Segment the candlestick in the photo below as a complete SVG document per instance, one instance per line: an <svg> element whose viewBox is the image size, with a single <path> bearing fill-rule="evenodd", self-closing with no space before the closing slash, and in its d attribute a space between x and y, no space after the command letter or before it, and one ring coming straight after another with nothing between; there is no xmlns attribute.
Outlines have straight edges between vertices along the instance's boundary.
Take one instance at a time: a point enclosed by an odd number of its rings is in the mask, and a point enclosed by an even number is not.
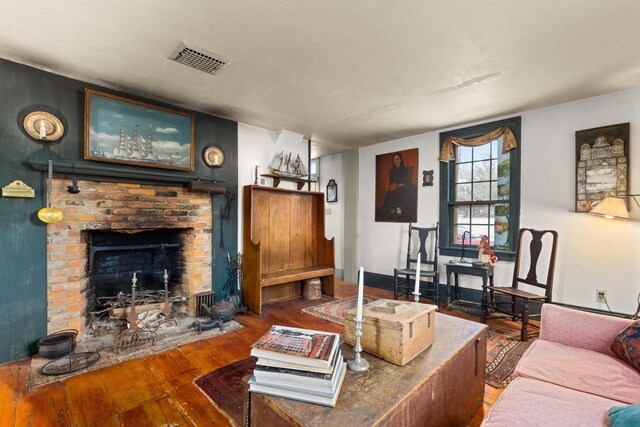
<svg viewBox="0 0 640 427"><path fill-rule="evenodd" d="M359 274L358 293L357 297L356 312L356 320L362 321L362 317L363 295L363 267L360 267Z"/></svg>
<svg viewBox="0 0 640 427"><path fill-rule="evenodd" d="M362 329L362 320L358 320L356 317L355 322L355 343L354 350L355 354L354 358L347 361L347 365L348 369L355 371L365 371L369 369L369 364L367 360L361 357L362 348L361 343Z"/></svg>
<svg viewBox="0 0 640 427"><path fill-rule="evenodd" d="M416 266L415 280L414 299L415 302L419 302L420 290L420 277L421 257L421 253L419 252L418 254Z"/></svg>

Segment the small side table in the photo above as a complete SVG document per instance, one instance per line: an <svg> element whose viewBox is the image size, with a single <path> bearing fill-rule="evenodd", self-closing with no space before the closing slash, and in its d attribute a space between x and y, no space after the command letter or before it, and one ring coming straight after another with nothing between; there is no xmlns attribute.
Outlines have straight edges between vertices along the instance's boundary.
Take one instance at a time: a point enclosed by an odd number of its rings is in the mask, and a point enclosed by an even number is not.
<svg viewBox="0 0 640 427"><path fill-rule="evenodd" d="M483 291L487 284L487 280L492 287L494 284L493 278L494 274L494 266L475 266L471 264L464 263L458 264L448 263L446 265L447 287L447 309L451 309L453 304L456 302L469 302L460 300L459 274L481 277L483 282ZM451 274L454 274L454 294L452 300L451 289Z"/></svg>

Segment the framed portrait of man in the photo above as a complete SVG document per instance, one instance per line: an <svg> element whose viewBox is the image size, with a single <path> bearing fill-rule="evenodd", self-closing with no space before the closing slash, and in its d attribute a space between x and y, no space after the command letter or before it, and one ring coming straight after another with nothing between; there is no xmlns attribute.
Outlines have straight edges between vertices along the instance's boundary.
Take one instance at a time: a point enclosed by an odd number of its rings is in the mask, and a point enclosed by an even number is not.
<svg viewBox="0 0 640 427"><path fill-rule="evenodd" d="M417 190L418 168L418 148L376 155L376 179L375 222L417 222Z"/></svg>

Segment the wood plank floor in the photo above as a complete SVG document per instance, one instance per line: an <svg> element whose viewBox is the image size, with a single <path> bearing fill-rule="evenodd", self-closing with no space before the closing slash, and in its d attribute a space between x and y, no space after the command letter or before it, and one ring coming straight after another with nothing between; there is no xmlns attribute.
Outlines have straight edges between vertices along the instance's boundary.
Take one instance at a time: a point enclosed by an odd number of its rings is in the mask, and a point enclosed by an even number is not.
<svg viewBox="0 0 640 427"><path fill-rule="evenodd" d="M31 390L27 389L29 360L0 365L0 427L49 426L194 426L229 425L226 419L193 383L195 379L213 370L248 357L250 352L250 345L272 325L277 324L338 332L343 332L343 327L300 312L302 308L318 304L318 301L298 299L264 306L263 315L237 314L236 319L244 328L139 359L118 364ZM479 426L485 412L498 398L502 390L485 386L484 406L471 421L469 426ZM336 298L356 295L356 286L336 280ZM392 299L392 292L367 287L365 293ZM457 311L446 313L478 322L477 317Z"/></svg>

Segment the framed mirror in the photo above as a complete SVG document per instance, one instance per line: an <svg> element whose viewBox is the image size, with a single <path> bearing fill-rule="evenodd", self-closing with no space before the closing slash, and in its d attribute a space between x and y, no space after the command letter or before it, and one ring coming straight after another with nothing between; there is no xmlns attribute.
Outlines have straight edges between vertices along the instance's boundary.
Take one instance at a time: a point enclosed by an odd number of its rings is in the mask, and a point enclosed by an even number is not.
<svg viewBox="0 0 640 427"><path fill-rule="evenodd" d="M326 189L326 201L330 203L333 202L337 202L337 194L338 190L336 181L334 179L330 179L328 183Z"/></svg>

